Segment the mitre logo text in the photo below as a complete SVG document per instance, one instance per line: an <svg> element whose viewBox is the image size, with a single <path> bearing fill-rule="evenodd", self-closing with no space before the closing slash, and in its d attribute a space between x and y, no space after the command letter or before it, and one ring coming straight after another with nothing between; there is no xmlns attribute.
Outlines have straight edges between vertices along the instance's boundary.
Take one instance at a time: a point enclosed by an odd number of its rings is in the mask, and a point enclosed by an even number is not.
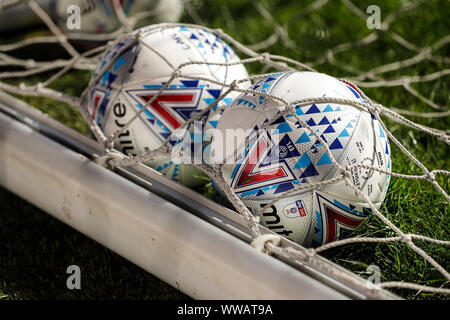
<svg viewBox="0 0 450 320"><path fill-rule="evenodd" d="M170 142L172 146L171 159L176 164L206 164L210 165L221 164L235 164L244 162L248 165L257 166L275 165L286 157L295 150L294 144L290 141L286 142L279 139L279 134L276 134L275 129L271 130L257 131L253 129L227 129L223 131L213 128L203 131L201 121L194 121L188 129L184 128L175 129L170 138Z"/></svg>

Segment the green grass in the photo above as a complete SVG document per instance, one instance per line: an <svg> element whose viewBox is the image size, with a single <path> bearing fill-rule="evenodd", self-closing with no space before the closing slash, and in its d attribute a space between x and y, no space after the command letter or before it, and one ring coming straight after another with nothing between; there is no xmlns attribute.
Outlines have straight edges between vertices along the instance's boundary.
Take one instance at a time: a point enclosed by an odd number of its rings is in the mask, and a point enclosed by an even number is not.
<svg viewBox="0 0 450 320"><path fill-rule="evenodd" d="M7 299L71 298L179 298L180 294L161 284L145 272L5 191L0 191L0 225L8 227L0 229L0 299L5 294ZM317 70L339 77L348 77L353 75L338 66L345 65L363 71L385 64L410 58L416 54L393 41L389 32L380 32L378 40L369 45L345 51L335 55L335 63L314 64L329 49L343 43L360 39L374 31L367 29L364 21L353 14L338 1L331 1L313 13L292 19L294 15L312 1L259 1L282 24L288 23L288 34L294 45L285 45L281 40L264 50L314 65ZM380 211L404 232L415 233L442 240L450 240L449 203L426 181L408 181L392 177L387 197ZM326 251L322 255L365 277L369 277L365 272L368 265L374 264L380 267L383 281L404 281L427 285L449 287L443 276L403 243L377 244L352 244ZM221 1L193 1L193 5L208 28L220 28L244 44L252 44L264 40L274 32L274 27L257 13L250 1L239 0ZM390 29L419 47L429 46L449 33L450 23L447 14L450 9L450 2L442 0L426 2L417 8L405 13L392 22ZM383 118L390 131L429 169L450 169L449 146L431 136ZM400 87L364 89L367 95L388 107L424 112L434 112L431 108ZM23 97L23 99L71 127L89 135L89 131L80 115L69 107L47 99ZM425 96L443 106L448 106L450 94L448 76L435 81L411 85ZM82 91L90 76L88 72L76 71L66 75L51 87L76 96ZM77 261L87 273L86 284L80 292L68 292L65 288L65 266ZM448 64L425 61L415 65L384 74L386 78L423 75L448 68ZM391 142L393 171L408 174L422 174L421 170L414 164ZM395 234L373 215L358 231L357 236L387 237ZM450 252L448 248L420 241L414 241L445 268L449 270ZM408 1L378 1L368 0L355 2L364 13L368 5L379 4L382 19ZM428 119L408 117L415 122L443 130L449 130L449 117ZM448 296L393 289L395 293L409 299L448 299ZM448 193L450 179L438 174L438 182ZM261 72L261 64L254 63L248 66L249 73ZM209 185L200 191L210 198L214 198L213 188ZM437 52L439 56L448 57L450 46L446 45ZM19 79L32 84L40 78ZM194 22L186 13L181 21Z"/></svg>
<svg viewBox="0 0 450 320"><path fill-rule="evenodd" d="M6 190L0 188L0 299L49 299L53 300L66 299L152 299L188 299L184 294L106 248L90 239ZM68 265L79 265L81 272L81 290L70 290L65 286L68 275L66 272Z"/></svg>
<svg viewBox="0 0 450 320"><path fill-rule="evenodd" d="M80 132L88 136L91 136L89 128L86 122L79 111L67 104L46 98L37 96L30 96L26 97L15 95L17 97L21 98L29 104L46 113L53 118L63 123L71 128ZM73 96L80 96L83 90L89 81L91 73L87 71L74 70L64 75L56 81L50 84L49 88L59 91L62 91ZM15 85L18 85L22 82L28 85L34 84L52 75L50 73L29 77L25 79L8 79L4 82Z"/></svg>

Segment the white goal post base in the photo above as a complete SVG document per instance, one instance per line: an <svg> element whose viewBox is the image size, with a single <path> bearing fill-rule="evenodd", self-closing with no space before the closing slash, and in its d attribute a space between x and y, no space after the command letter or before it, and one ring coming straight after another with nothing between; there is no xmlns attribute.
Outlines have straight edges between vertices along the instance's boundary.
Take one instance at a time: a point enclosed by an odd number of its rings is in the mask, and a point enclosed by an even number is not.
<svg viewBox="0 0 450 320"><path fill-rule="evenodd" d="M0 185L122 256L188 295L198 299L347 299L347 296L306 275L278 260L257 251L244 242L193 215L145 189L98 165L81 154L77 153L50 139L26 125L0 112Z"/></svg>

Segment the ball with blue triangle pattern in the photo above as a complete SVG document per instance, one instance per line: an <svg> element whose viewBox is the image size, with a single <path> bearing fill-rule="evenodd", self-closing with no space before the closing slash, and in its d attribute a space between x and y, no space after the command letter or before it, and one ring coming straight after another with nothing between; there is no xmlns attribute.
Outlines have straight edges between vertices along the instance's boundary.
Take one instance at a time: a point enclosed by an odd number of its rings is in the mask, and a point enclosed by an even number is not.
<svg viewBox="0 0 450 320"><path fill-rule="evenodd" d="M315 247L344 238L353 233L372 212L364 197L368 197L377 209L383 203L389 184L391 163L389 142L386 134L377 118L366 109L342 103L309 103L298 105L299 100L318 98L339 98L367 104L360 90L352 85L327 75L314 72L289 72L270 75L254 84L251 93L240 94L220 118L211 146L212 161L224 163L222 167L222 175L227 184L242 200L247 207L255 214L263 208L261 223L271 230L307 247ZM322 182L339 176L340 172L333 163L332 159L342 166L352 166L350 180L352 185L364 195L359 194L342 180L311 188L311 184ZM226 147L226 142L218 140L229 138L231 129L244 133L244 138L232 148ZM289 113L284 107L286 103L292 106ZM330 153L325 149L325 144L329 147ZM356 167L364 164L371 167ZM373 170L374 167L386 172Z"/></svg>
<svg viewBox="0 0 450 320"><path fill-rule="evenodd" d="M229 94L217 103L212 105L225 90L223 86L214 83L208 80L229 84L235 80L248 78L248 74L243 64L219 65L214 63L235 63L241 61L231 47L216 35L201 27L190 27L159 24L139 29L115 41L105 53L99 66L92 76L92 82L85 100L87 112L107 136L122 130L114 142L114 147L126 154L136 156L158 148L169 138L172 147L187 146L183 149L184 157L180 158L175 155L160 156L150 159L146 164L172 179L190 187L200 186L207 181L204 173L190 164L193 159L191 155L195 140L200 139L200 150L203 146L203 132L215 128L223 111L232 101L237 94ZM176 139L172 133L183 128L184 123L211 105L212 108L199 119L201 126L197 132L192 129L195 124L178 134ZM179 75L165 88L175 69L182 65ZM141 114L127 127L128 123L141 110ZM196 81L195 77L202 77Z"/></svg>

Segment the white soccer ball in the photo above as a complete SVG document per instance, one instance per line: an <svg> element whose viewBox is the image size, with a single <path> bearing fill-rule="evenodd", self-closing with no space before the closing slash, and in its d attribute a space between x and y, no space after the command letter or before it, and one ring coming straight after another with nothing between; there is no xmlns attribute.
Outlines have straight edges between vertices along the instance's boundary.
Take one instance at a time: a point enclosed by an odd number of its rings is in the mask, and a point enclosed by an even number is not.
<svg viewBox="0 0 450 320"><path fill-rule="evenodd" d="M255 129L253 133L247 133L248 143L233 150L224 150L225 143L214 136L211 148L212 155L220 151L221 156L214 159L218 162L228 158L228 163L223 165L222 174L227 184L243 201L246 206L254 213L285 192L299 185L316 183L336 177L339 173L331 161L325 148L308 129L302 126L292 114L281 115L282 104L261 95L246 93L236 98L222 116L217 127L219 137L226 136L226 130L234 129L247 130ZM262 224L300 244L314 247L343 238L358 227L370 213L369 207L362 197L343 181L322 186L314 190L298 191L283 197L263 213ZM327 143L335 160L342 166L360 164L373 166L390 172L391 165L389 141L378 120L367 111L363 111L349 105L330 103L296 106L296 115L306 123ZM364 102L359 90L328 75L312 72L289 72L269 76L253 85L250 89L280 97L289 104L301 99L326 97L341 98ZM388 187L389 175L373 170L354 168L350 178L353 184L379 208L384 200ZM236 157L231 153L237 150ZM259 129L268 124L267 128ZM270 124L270 119L276 119Z"/></svg>
<svg viewBox="0 0 450 320"><path fill-rule="evenodd" d="M122 26L122 24L115 11L113 1L109 0L100 1L96 0L59 0L52 3L55 18L59 26L65 33L100 34L112 33ZM183 9L183 4L182 0L120 0L119 2L126 17L132 17L138 13L151 12L152 16L154 22L176 22L180 19ZM67 24L75 12L71 10L73 6L78 7L80 15L80 29L74 28L72 24Z"/></svg>
<svg viewBox="0 0 450 320"><path fill-rule="evenodd" d="M110 135L123 127L164 85L170 78L175 68L184 63L193 62L232 63L241 61L231 47L215 35L200 27L169 27L166 23L140 29L120 40L116 41L105 54L100 65L92 77L99 77L88 93L87 109L92 118L97 122L106 135ZM212 104L227 88L207 81L178 77L158 97L115 141L115 147L127 154L135 156L160 147L168 137L186 121ZM189 65L179 69L182 75L201 77L229 84L235 80L248 78L248 74L242 63L228 66L203 63ZM205 183L203 172L188 164L180 164L169 156L161 156L150 160L147 164L165 175L190 187L198 186ZM223 111L236 95L229 94L200 119L203 128L199 128L200 136L204 131L215 127Z"/></svg>

